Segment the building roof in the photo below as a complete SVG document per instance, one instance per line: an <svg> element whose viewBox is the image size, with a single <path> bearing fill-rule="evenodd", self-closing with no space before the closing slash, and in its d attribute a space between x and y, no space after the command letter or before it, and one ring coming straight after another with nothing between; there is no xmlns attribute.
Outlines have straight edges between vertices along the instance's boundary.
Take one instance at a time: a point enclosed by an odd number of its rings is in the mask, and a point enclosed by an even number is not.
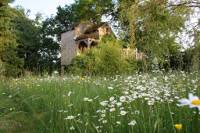
<svg viewBox="0 0 200 133"><path fill-rule="evenodd" d="M103 22L98 24L85 23L87 24L82 23L78 25L75 29L81 27L82 27L80 33L75 36L74 40L76 41L88 38L99 39L99 36L98 29L103 26L108 26L109 28L109 25L107 23Z"/></svg>

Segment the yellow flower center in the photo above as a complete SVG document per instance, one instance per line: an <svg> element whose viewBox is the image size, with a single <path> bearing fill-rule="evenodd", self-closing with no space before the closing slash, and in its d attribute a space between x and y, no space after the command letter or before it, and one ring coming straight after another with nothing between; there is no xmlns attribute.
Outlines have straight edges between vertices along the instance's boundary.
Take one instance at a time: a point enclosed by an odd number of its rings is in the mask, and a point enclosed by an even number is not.
<svg viewBox="0 0 200 133"><path fill-rule="evenodd" d="M191 104L192 103L194 105L200 106L200 99L196 100L192 100Z"/></svg>
<svg viewBox="0 0 200 133"><path fill-rule="evenodd" d="M181 130L183 126L181 125L183 124L176 124L174 125L177 130Z"/></svg>

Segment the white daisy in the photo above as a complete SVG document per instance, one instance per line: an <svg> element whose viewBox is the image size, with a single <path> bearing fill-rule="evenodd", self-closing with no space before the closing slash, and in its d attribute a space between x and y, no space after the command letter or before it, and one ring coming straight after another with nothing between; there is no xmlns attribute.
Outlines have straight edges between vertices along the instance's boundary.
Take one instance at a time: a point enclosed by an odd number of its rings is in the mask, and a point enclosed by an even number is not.
<svg viewBox="0 0 200 133"><path fill-rule="evenodd" d="M179 100L180 104L177 105L182 106L188 105L190 108L196 108L197 107L200 111L200 99L196 96L192 95L194 94L189 93L189 98L188 96L189 99L184 98L184 99Z"/></svg>
<svg viewBox="0 0 200 133"><path fill-rule="evenodd" d="M67 116L67 117L63 119L67 120L71 120L75 119L75 116Z"/></svg>
<svg viewBox="0 0 200 133"><path fill-rule="evenodd" d="M120 102L122 102L122 103L126 101L126 97L125 96L121 96L120 98Z"/></svg>
<svg viewBox="0 0 200 133"><path fill-rule="evenodd" d="M121 112L120 110L120 115L124 116L125 114L126 116L127 112L122 110Z"/></svg>
<svg viewBox="0 0 200 133"><path fill-rule="evenodd" d="M133 120L127 124L130 126L134 126L137 122L134 120Z"/></svg>

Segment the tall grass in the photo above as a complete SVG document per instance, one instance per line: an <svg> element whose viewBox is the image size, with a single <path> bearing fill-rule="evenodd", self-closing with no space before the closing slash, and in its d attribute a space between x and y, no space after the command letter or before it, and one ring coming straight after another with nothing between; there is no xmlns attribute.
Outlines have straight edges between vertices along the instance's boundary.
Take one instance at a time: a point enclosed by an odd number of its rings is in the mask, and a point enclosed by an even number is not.
<svg viewBox="0 0 200 133"><path fill-rule="evenodd" d="M2 80L0 82L0 132L11 133L67 133L65 132L75 133L79 132L84 133L106 132L110 133L124 133L128 132L133 133L172 133L177 131L174 127L174 125L179 123L183 125L183 129L179 132L190 133L195 133L196 128L194 123L195 109L191 109L187 107L177 107L178 100L185 97L190 93L200 96L200 75L197 73L186 73L181 72L166 74L161 73L143 74L137 74L130 76L98 77L88 77L70 76L62 78L58 77L46 77L41 78L37 77L30 77L18 79Z"/></svg>

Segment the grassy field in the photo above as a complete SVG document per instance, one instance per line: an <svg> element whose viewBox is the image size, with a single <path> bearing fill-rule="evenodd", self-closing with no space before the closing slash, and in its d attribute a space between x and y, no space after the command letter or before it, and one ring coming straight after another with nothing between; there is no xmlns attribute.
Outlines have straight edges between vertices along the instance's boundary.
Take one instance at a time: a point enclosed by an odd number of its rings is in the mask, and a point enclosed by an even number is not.
<svg viewBox="0 0 200 133"><path fill-rule="evenodd" d="M68 76L62 78L60 77L29 77L17 79L7 79L1 78L0 85L0 133L80 133L134 133L172 133L176 132L185 133L197 133L200 128L200 116L197 108L189 108L189 106L178 106L180 98L188 98L189 92L200 97L200 74L196 73L187 73L181 72L164 74L160 72L156 73L146 74L137 74L129 76L99 77L90 77Z"/></svg>

